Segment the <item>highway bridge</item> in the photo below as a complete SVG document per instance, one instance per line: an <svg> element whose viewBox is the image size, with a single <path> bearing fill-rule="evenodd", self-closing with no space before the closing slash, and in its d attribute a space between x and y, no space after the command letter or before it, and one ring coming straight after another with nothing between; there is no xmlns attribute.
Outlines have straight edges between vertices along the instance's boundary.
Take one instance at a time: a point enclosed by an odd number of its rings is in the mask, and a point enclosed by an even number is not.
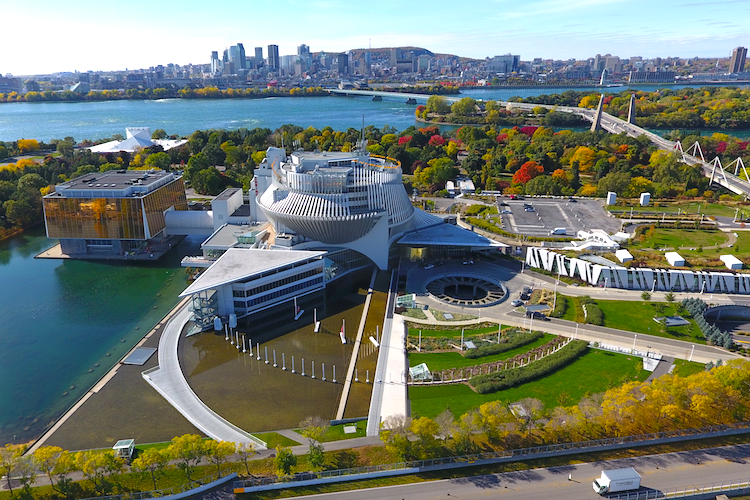
<svg viewBox="0 0 750 500"><path fill-rule="evenodd" d="M556 106L540 104L498 101L498 104L509 110L515 109L530 110L539 107L580 116L593 124L597 123L597 114L599 114L598 127L593 127L615 134L624 133L632 137L646 136L654 144L661 149L667 151L675 151L681 154L683 162L692 165L700 165L704 175L710 179L711 183L717 184L734 193L750 198L750 176L739 158L730 164L735 166L734 173L723 167L717 156L711 163L706 161L697 143L685 152L680 143L669 140L634 124L606 113L591 109L566 106ZM330 94L354 97L370 97L376 100L386 99L413 104L426 102L430 95L422 94L366 90L342 89L328 89ZM459 101L462 97L453 96L442 96L447 102L452 103ZM745 179L737 176L741 166Z"/></svg>

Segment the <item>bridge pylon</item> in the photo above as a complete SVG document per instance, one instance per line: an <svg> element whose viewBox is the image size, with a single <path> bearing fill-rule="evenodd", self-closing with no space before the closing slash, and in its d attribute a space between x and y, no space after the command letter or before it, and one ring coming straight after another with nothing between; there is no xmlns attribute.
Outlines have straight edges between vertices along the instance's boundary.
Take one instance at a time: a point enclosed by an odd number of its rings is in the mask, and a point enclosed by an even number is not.
<svg viewBox="0 0 750 500"><path fill-rule="evenodd" d="M697 141L690 146L686 152L686 154L689 154L696 157L700 157L701 161L706 162L705 158L700 145L698 141Z"/></svg>
<svg viewBox="0 0 750 500"><path fill-rule="evenodd" d="M603 110L603 106L604 94L601 94L596 113L590 129L591 132L596 132L602 130L601 122Z"/></svg>
<svg viewBox="0 0 750 500"><path fill-rule="evenodd" d="M635 125L636 123L636 113L635 94L631 94L630 99L629 105L627 123Z"/></svg>
<svg viewBox="0 0 750 500"><path fill-rule="evenodd" d="M727 165L724 169L730 169L734 165L734 175L737 176L740 168L741 168L745 175L747 181L750 182L750 177L746 169L743 161L741 157L739 157Z"/></svg>

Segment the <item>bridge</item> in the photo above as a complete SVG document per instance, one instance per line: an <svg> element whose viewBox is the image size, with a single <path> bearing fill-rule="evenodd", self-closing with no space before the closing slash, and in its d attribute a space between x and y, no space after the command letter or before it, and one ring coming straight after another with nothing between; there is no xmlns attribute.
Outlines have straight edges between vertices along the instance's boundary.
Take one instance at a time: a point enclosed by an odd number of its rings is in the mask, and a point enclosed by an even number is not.
<svg viewBox="0 0 750 500"><path fill-rule="evenodd" d="M672 141L640 127L635 124L635 107L632 96L628 120L626 121L602 111L602 106L604 95L602 94L597 110L567 106L557 106L541 104L497 101L498 105L510 110L516 109L530 111L539 107L560 112L577 115L592 123L591 131L603 130L613 134L624 133L631 137L646 136L651 142L662 150L681 153L683 163L691 165L700 165L704 175L710 179L710 183L715 183L734 193L750 198L750 177L740 157L724 167L718 157L707 163L698 142L695 143L685 151L680 142ZM327 89L330 94L354 97L370 97L374 100L388 99L413 104L426 101L431 95L410 93L347 89ZM463 97L441 96L449 103L455 103ZM745 179L738 177L741 168Z"/></svg>

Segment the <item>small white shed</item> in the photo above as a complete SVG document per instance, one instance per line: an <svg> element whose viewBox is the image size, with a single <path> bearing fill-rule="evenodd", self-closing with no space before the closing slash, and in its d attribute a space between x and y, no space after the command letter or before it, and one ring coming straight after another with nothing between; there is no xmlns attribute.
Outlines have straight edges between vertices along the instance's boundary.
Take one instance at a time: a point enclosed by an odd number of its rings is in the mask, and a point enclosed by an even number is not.
<svg viewBox="0 0 750 500"><path fill-rule="evenodd" d="M721 255L719 260L723 261L727 268L731 270L739 270L743 268L743 262L736 257L732 255Z"/></svg>
<svg viewBox="0 0 750 500"><path fill-rule="evenodd" d="M608 192L607 194L606 201L606 205L613 205L616 203L617 195L615 192Z"/></svg>
<svg viewBox="0 0 750 500"><path fill-rule="evenodd" d="M671 266L680 267L685 266L685 259L676 252L666 252L665 257Z"/></svg>
<svg viewBox="0 0 750 500"><path fill-rule="evenodd" d="M617 258L621 263L625 263L633 260L633 256L632 255L628 250L624 249L620 249L615 252L615 255Z"/></svg>
<svg viewBox="0 0 750 500"><path fill-rule="evenodd" d="M650 202L650 198L651 194L646 192L640 194L640 205L643 206L648 206Z"/></svg>

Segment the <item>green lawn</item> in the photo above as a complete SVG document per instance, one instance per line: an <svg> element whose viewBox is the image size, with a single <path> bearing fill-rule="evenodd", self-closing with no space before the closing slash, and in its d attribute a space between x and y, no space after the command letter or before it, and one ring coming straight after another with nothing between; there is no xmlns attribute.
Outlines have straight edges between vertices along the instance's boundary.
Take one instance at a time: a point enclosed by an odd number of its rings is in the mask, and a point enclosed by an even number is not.
<svg viewBox="0 0 750 500"><path fill-rule="evenodd" d="M726 205L717 203L698 202L665 204L657 201L647 206L643 207L636 203L628 206L619 206L610 207L616 211L622 211L629 212L632 206L634 214L640 212L648 212L673 214L677 214L678 212L692 214L694 215L699 213L711 216L734 216L736 208L730 205ZM742 207L746 212L750 211L750 207ZM655 206L656 202L663 206Z"/></svg>
<svg viewBox="0 0 750 500"><path fill-rule="evenodd" d="M417 319L427 319L426 315L422 309L414 308L408 308L401 314L404 316Z"/></svg>
<svg viewBox="0 0 750 500"><path fill-rule="evenodd" d="M701 372L705 370L705 365L701 363L694 362L690 362L686 360L676 359L674 363L675 367L673 371L673 374L684 377L697 373Z"/></svg>
<svg viewBox="0 0 750 500"><path fill-rule="evenodd" d="M641 358L592 349L576 361L552 374L534 381L496 393L481 395L474 392L465 384L457 384L428 387L409 387L409 393L413 416L427 416L433 418L448 408L458 417L470 410L486 402L497 400L512 402L528 397L539 398L548 409L557 406L562 402L568 405L575 404L587 394L599 393L630 380L645 380L650 374L643 370Z"/></svg>
<svg viewBox="0 0 750 500"><path fill-rule="evenodd" d="M666 333L662 333L660 325L653 321L654 317L658 316L653 302L631 301L595 300L604 314L604 326L629 331L662 337L688 341L703 344L707 343L694 320L687 318L693 327L689 333L687 326L669 328ZM676 304L663 303L666 304L665 315L676 315Z"/></svg>
<svg viewBox="0 0 750 500"><path fill-rule="evenodd" d="M454 327L457 329L443 330L437 330L414 328L409 328L409 335L411 336L418 337L421 330L422 337L459 338L461 337L462 327ZM476 329L464 328L464 335L466 336L490 333L497 332L498 328L497 326L492 326Z"/></svg>
<svg viewBox="0 0 750 500"><path fill-rule="evenodd" d="M719 245L727 241L727 235L720 231L708 231L693 229L656 228L654 232L654 236L643 241L629 245L631 249L650 248L655 249L669 247L667 248L677 249L681 247L703 247Z"/></svg>
<svg viewBox="0 0 750 500"><path fill-rule="evenodd" d="M340 424L335 426L331 426L321 439L321 442L326 442L342 440L363 437L366 435L367 420L363 420L352 424ZM344 434L344 425L356 425L357 429L356 433Z"/></svg>
<svg viewBox="0 0 750 500"><path fill-rule="evenodd" d="M550 342L554 337L552 334L546 334L541 338L530 343L509 351L493 355L485 356L474 359L464 358L460 353L456 352L426 353L410 352L409 357L410 366L415 366L425 362L431 371L437 371L445 369L473 366L500 360L508 359L518 354L526 352L534 348Z"/></svg>
<svg viewBox="0 0 750 500"><path fill-rule="evenodd" d="M561 319L571 321L575 321L576 317L575 305L572 297L568 296L563 296L558 294L558 300L562 299L566 301L567 307L565 313Z"/></svg>
<svg viewBox="0 0 750 500"><path fill-rule="evenodd" d="M275 432L268 432L266 433L254 433L253 435L258 438L267 443L268 449L272 449L278 446L286 447L287 446L294 446L302 444Z"/></svg>
<svg viewBox="0 0 750 500"><path fill-rule="evenodd" d="M452 319L446 319L444 315L445 313L441 311L430 308L430 310L434 316L438 321L460 321L471 320L479 317L475 315L464 314L458 313L451 313L453 317Z"/></svg>

